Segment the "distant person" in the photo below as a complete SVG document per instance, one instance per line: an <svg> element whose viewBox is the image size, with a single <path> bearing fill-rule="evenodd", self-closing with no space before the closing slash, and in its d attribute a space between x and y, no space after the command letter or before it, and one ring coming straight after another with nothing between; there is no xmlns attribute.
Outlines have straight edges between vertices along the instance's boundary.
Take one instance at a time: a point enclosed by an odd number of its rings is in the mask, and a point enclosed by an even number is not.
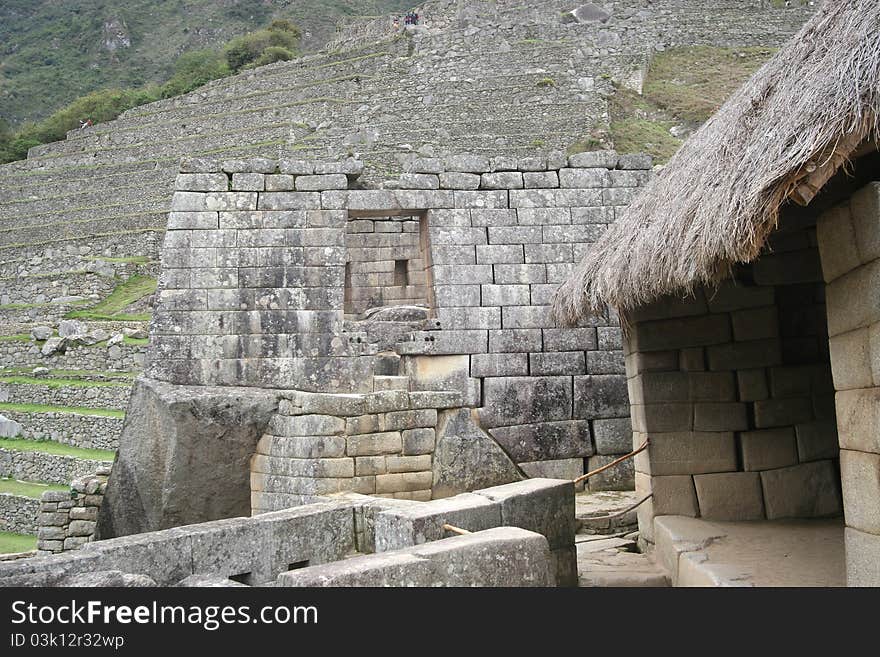
<svg viewBox="0 0 880 657"><path fill-rule="evenodd" d="M413 25L418 25L419 23L419 14L415 13L413 13Z"/></svg>
<svg viewBox="0 0 880 657"><path fill-rule="evenodd" d="M399 17L394 17L392 26L394 31L398 31L400 27L400 21Z"/></svg>
<svg viewBox="0 0 880 657"><path fill-rule="evenodd" d="M88 118L84 120L80 119L80 130L84 130L89 127L90 127L94 124L93 123L90 118Z"/></svg>

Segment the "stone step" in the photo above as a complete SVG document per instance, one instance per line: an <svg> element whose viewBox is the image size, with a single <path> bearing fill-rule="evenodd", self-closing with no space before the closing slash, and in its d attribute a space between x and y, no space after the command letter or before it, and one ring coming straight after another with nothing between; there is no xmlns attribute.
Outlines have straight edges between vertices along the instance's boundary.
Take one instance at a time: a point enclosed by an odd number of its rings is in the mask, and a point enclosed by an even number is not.
<svg viewBox="0 0 880 657"><path fill-rule="evenodd" d="M634 531L638 528L637 509L633 509L615 518L608 519L607 516L617 515L637 502L641 497L634 491L591 491L578 493L575 499L575 516L579 533L590 534L618 534L622 532Z"/></svg>
<svg viewBox="0 0 880 657"><path fill-rule="evenodd" d="M101 218L56 222L60 215L52 215L45 217L43 222L39 222L37 217L31 217L30 221L38 222L33 225L0 230L0 246L35 244L44 244L59 240L68 240L92 236L110 228L127 232L154 229L164 230L166 223L166 215L164 209L170 202L170 196L157 207L158 203L151 202L123 208L125 212L114 214ZM150 210L161 210L158 212L143 212L145 206ZM127 212L129 208L137 210L132 213Z"/></svg>
<svg viewBox="0 0 880 657"><path fill-rule="evenodd" d="M409 390L410 382L410 377L406 376L377 375L373 377L373 390L377 392L379 391L394 390Z"/></svg>
<svg viewBox="0 0 880 657"><path fill-rule="evenodd" d="M42 355L40 347L27 339L20 341L0 341L0 360L5 368L31 369L41 367L53 370L85 370L105 372L136 372L142 369L146 348L145 344L130 344L125 342L108 347L100 344L93 345L71 344L64 353L55 352L47 356Z"/></svg>
<svg viewBox="0 0 880 657"><path fill-rule="evenodd" d="M576 543L579 587L665 587L670 585L664 572L649 555L638 553L635 540L620 537L606 538L580 534L575 537Z"/></svg>

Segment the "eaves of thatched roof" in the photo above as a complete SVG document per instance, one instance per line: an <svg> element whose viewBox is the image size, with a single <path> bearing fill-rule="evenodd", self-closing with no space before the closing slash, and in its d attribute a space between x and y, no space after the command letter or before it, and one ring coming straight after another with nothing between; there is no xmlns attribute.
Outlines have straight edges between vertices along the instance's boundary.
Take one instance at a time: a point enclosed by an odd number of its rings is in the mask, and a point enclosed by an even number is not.
<svg viewBox="0 0 880 657"><path fill-rule="evenodd" d="M758 256L770 232L777 226L781 206L789 199L806 205L827 180L867 142L877 141L880 118L880 0L828 0L811 20L681 147L665 168L593 246L570 279L556 293L553 310L558 322L571 326L585 315L613 307L624 312L669 293L685 294L702 284L714 284L726 277L735 263L749 262Z"/></svg>

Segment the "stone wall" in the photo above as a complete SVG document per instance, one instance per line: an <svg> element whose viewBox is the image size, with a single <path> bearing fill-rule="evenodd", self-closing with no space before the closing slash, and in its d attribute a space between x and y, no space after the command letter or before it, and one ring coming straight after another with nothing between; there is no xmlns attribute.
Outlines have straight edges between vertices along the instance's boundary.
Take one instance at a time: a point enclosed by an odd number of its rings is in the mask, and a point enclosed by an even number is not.
<svg viewBox="0 0 880 657"><path fill-rule="evenodd" d="M354 586L389 585L510 586L520 584L569 586L576 583L574 540L574 490L572 482L536 479L429 502L394 500L351 494L289 509L106 540L89 541L86 536L65 538L80 548L73 553L0 563L0 586L99 585L128 578L142 585L193 585L197 582L228 586L276 584L283 586L345 585ZM73 501L43 501L47 507L45 528L62 527L63 514L90 515ZM407 577L382 579L389 565L414 567ZM447 523L471 532L472 536L456 538L442 526ZM90 481L85 484L85 492L96 485ZM84 524L77 532L89 530Z"/></svg>
<svg viewBox="0 0 880 657"><path fill-rule="evenodd" d="M9 419L19 422L22 427L18 437L33 440L50 440L83 448L113 450L117 449L124 418L63 412L46 412L32 413L4 410L3 415Z"/></svg>
<svg viewBox="0 0 880 657"><path fill-rule="evenodd" d="M179 177L163 251L158 308L153 319L147 376L176 384L267 387L329 393L369 393L396 376L395 387L413 391L451 391L463 395L464 405L478 409L476 419L526 475L572 478L629 450L630 434L619 330L615 316L592 320L573 330L556 329L548 309L553 291L649 177L650 159L601 151L565 157L495 158L464 154L443 159L418 158L401 177L379 189L356 188L361 162L187 161ZM421 220L420 250L431 307L423 327L411 326L384 352L354 322L344 322L346 264L362 256L370 238L405 234L375 232L389 217ZM633 475L624 468L593 485L608 488L631 488ZM387 256L401 254L401 249L389 245ZM371 221L373 232L357 231Z"/></svg>
<svg viewBox="0 0 880 657"><path fill-rule="evenodd" d="M854 194L850 200L825 213L818 223L818 238L826 286L831 365L833 376L840 449L840 465L846 526L847 583L851 586L880 586L880 505L880 443L877 424L877 408L880 401L880 307L878 300L880 280L880 183L875 182Z"/></svg>
<svg viewBox="0 0 880 657"><path fill-rule="evenodd" d="M0 382L0 401L19 403L62 406L75 406L108 409L124 409L130 395L130 385L115 383L108 385L101 385L98 381L96 385L69 386L54 384L48 381L44 384L36 383L14 383Z"/></svg>
<svg viewBox="0 0 880 657"><path fill-rule="evenodd" d="M62 491L47 491L42 494L39 504L39 511L36 517L36 523L39 552L45 554L74 550L94 539L97 518L106 490L110 467L106 465L92 474L76 478L71 483L70 492Z"/></svg>
<svg viewBox="0 0 880 657"><path fill-rule="evenodd" d="M101 345L69 345L64 353L56 352L47 356L42 355L38 344L25 341L0 341L0 359L6 367L28 367L41 366L51 369L109 371L137 371L143 367L146 346L140 345L116 344L108 347Z"/></svg>
<svg viewBox="0 0 880 657"><path fill-rule="evenodd" d="M27 497L2 493L0 497L0 531L24 534L35 534L36 518L39 507L39 500Z"/></svg>
<svg viewBox="0 0 880 657"><path fill-rule="evenodd" d="M32 481L63 484L67 486L73 478L89 474L106 465L104 462L32 451L24 451L0 448L0 476L27 481Z"/></svg>
<svg viewBox="0 0 880 657"><path fill-rule="evenodd" d="M668 297L630 312L632 327L625 342L628 383L633 423L633 446L638 446L650 437L650 448L635 459L636 490L654 497L639 509L641 534L650 541L653 515L681 515L723 520L748 520L834 516L841 508L837 460L837 435L830 367L828 363L824 295L813 212L792 210L787 214L762 255L751 264L737 268L732 279L716 289L699 288L687 298Z"/></svg>

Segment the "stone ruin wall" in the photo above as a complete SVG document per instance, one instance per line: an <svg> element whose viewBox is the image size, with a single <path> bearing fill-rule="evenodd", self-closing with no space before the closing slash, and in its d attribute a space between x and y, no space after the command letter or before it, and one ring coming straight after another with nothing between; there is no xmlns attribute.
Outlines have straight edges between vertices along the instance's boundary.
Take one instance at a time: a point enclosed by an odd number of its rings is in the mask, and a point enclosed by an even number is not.
<svg viewBox="0 0 880 657"><path fill-rule="evenodd" d="M52 529L80 548L70 553L0 563L0 587L17 586L414 586L574 586L577 582L574 511L574 488L571 482L537 479L478 490L442 500L423 502L380 499L354 494L322 498L313 504L249 517L238 517L106 540L95 541L84 535L91 521L71 518L93 518L94 505L90 503L104 483L96 479L82 482L78 499L44 503L46 521L41 531ZM448 523L472 533L458 537L443 528Z"/></svg>
<svg viewBox="0 0 880 657"><path fill-rule="evenodd" d="M620 332L614 317L590 321L575 329L556 329L549 313L550 295L649 177L650 159L604 151L557 158L490 159L471 155L417 160L409 171L384 189L359 189L360 161L326 163L260 160L222 163L204 160L187 161L178 179L163 252L158 307L153 319L146 377L180 386L241 386L275 390L278 407L262 432L251 467L252 509L269 510L306 502L317 495L346 491L423 500L525 477L573 478L630 450L631 436ZM386 305L346 319L346 283L354 285L351 260L367 261L364 244L375 244L378 269L398 260L416 277L390 301L407 301L407 306ZM596 489L632 489L632 469L624 466L593 482ZM425 291L432 303L419 307L410 303Z"/></svg>

